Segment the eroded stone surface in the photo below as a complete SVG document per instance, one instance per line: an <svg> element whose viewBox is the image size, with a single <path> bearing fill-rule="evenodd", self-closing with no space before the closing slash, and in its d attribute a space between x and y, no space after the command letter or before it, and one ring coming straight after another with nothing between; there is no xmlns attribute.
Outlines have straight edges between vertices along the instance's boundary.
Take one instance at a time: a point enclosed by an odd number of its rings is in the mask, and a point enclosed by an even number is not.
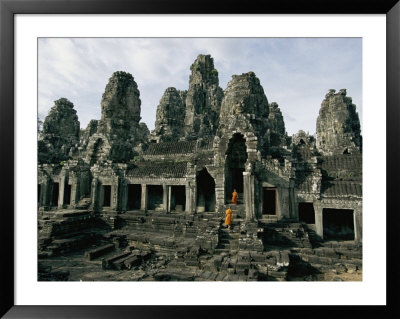
<svg viewBox="0 0 400 319"><path fill-rule="evenodd" d="M322 102L317 122L317 137L316 144L319 151L324 155L333 155L349 153L360 153L361 146L360 123L356 107L352 102L352 99L346 95L346 89L341 89L337 94L335 90L329 90Z"/></svg>
<svg viewBox="0 0 400 319"><path fill-rule="evenodd" d="M58 163L62 161L65 161L72 157L70 154L71 149L78 146L79 140L79 133L80 125L73 103L64 97L55 102L48 115L45 119L43 125L43 129L40 135L38 145L38 156L39 163Z"/></svg>
<svg viewBox="0 0 400 319"><path fill-rule="evenodd" d="M223 95L223 90L219 87L218 72L214 67L214 63L213 58L209 55L202 55L200 54L191 66L191 73L189 81L189 88L186 94L186 101L185 128L184 130L186 138L193 139L202 136L211 136L215 134L218 124L219 112Z"/></svg>
<svg viewBox="0 0 400 319"><path fill-rule="evenodd" d="M184 124L185 110L185 103L183 99L181 99L185 97L185 93L179 91L172 87L167 88L163 95L157 108L156 117L155 128L152 132L152 140L159 142L173 141L177 141L182 135L182 128Z"/></svg>

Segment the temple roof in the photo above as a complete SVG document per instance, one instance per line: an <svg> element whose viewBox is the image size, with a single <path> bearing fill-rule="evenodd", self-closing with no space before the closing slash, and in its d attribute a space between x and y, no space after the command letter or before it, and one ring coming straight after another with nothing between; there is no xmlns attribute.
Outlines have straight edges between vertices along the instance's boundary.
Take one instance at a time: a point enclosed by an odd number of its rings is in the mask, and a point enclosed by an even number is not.
<svg viewBox="0 0 400 319"><path fill-rule="evenodd" d="M325 156L321 157L321 168L323 175L332 179L349 180L362 180L362 155L358 154L344 154L346 155Z"/></svg>
<svg viewBox="0 0 400 319"><path fill-rule="evenodd" d="M154 143L150 144L148 149L144 152L144 155L168 155L194 153L196 146L196 141L182 141L180 142L168 142Z"/></svg>
<svg viewBox="0 0 400 319"><path fill-rule="evenodd" d="M360 182L348 181L342 181L336 180L338 181L323 181L321 189L321 193L323 197L334 197L338 198L351 196L360 197L362 196L362 186Z"/></svg>
<svg viewBox="0 0 400 319"><path fill-rule="evenodd" d="M148 156L167 155L192 154L198 151L211 150L213 145L213 138L206 138L201 140L185 141L166 142L154 143L150 144L148 148L143 155Z"/></svg>
<svg viewBox="0 0 400 319"><path fill-rule="evenodd" d="M149 162L141 162L137 164L134 168L128 170L127 176L132 177L136 177L141 178L145 177L150 178L181 178L185 177L186 173L187 166L187 162L177 162L155 161Z"/></svg>

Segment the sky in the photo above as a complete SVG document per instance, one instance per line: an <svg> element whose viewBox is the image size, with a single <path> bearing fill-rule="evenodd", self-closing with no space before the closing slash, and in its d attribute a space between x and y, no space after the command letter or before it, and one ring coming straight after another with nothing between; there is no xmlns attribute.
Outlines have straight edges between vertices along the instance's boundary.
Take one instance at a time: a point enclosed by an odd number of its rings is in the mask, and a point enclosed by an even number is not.
<svg viewBox="0 0 400 319"><path fill-rule="evenodd" d="M189 85L190 66L199 54L211 54L214 60L214 66L218 70L220 87L225 90L232 76L253 71L259 79L269 102L277 102L283 114L286 130L291 135L301 130L314 134L316 130L316 121L322 101L329 90L347 88L347 95L351 97L359 114L362 130L362 38L357 38L38 38L38 117L43 120L56 100L62 97L69 99L74 105L79 119L81 128L85 128L91 119L101 119L101 98L110 77L114 71L124 71L132 74L138 86L141 102L141 121L146 123L150 130L154 129L157 107L166 88L173 87L179 90L187 90Z"/></svg>

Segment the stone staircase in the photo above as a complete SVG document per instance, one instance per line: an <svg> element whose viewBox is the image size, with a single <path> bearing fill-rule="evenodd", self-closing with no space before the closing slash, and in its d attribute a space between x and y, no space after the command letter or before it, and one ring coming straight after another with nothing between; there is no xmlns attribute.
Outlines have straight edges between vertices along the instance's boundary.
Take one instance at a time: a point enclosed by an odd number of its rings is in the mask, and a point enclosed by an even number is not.
<svg viewBox="0 0 400 319"><path fill-rule="evenodd" d="M240 223L241 221L236 219L232 224L232 228L230 229L224 227L226 226L221 226L221 227L218 231L218 245L216 251L217 252L221 253L222 252L228 252L233 250L235 251L239 250L240 227Z"/></svg>

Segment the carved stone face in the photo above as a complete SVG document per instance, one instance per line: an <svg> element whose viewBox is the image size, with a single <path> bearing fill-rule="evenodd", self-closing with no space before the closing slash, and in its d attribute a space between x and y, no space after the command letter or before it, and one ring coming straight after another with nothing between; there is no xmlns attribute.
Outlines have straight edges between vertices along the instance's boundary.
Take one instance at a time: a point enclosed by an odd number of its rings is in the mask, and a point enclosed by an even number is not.
<svg viewBox="0 0 400 319"><path fill-rule="evenodd" d="M242 102L238 102L240 103L235 104L232 109L233 110L233 114L237 115L238 114L242 114L244 111L244 104Z"/></svg>

